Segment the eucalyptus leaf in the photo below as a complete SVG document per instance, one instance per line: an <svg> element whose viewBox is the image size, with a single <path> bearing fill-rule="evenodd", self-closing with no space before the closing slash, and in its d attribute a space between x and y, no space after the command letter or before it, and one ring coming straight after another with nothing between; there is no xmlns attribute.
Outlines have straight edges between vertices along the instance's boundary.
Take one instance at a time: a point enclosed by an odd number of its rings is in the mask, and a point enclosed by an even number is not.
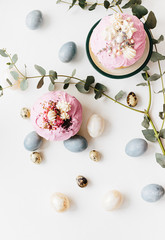
<svg viewBox="0 0 165 240"><path fill-rule="evenodd" d="M14 54L12 58L12 62L15 64L18 60L18 58L17 54Z"/></svg>
<svg viewBox="0 0 165 240"><path fill-rule="evenodd" d="M75 68L72 72L71 76L74 77L76 73L76 69Z"/></svg>
<svg viewBox="0 0 165 240"><path fill-rule="evenodd" d="M165 36L161 35L158 40L154 39L152 39L153 44L158 44L163 41L164 41L164 37Z"/></svg>
<svg viewBox="0 0 165 240"><path fill-rule="evenodd" d="M144 128L148 129L150 124L150 121L148 117L146 116L144 116L144 119L142 123L141 124Z"/></svg>
<svg viewBox="0 0 165 240"><path fill-rule="evenodd" d="M52 82L50 82L48 89L50 91L54 91L55 89L55 82L53 85Z"/></svg>
<svg viewBox="0 0 165 240"><path fill-rule="evenodd" d="M118 0L116 3L116 5L120 5L122 2L122 0Z"/></svg>
<svg viewBox="0 0 165 240"><path fill-rule="evenodd" d="M164 120L164 112L159 112L159 117L162 119L160 120Z"/></svg>
<svg viewBox="0 0 165 240"><path fill-rule="evenodd" d="M73 0L72 3L69 8L70 9L74 6L77 0Z"/></svg>
<svg viewBox="0 0 165 240"><path fill-rule="evenodd" d="M161 76L158 74L154 74L152 75L146 80L150 81L154 81L158 80Z"/></svg>
<svg viewBox="0 0 165 240"><path fill-rule="evenodd" d="M64 84L63 89L67 89L69 87L69 83L65 83L67 84Z"/></svg>
<svg viewBox="0 0 165 240"><path fill-rule="evenodd" d="M88 93L89 91L90 90L86 91L84 88L84 84L81 82L77 82L79 83L75 84L75 86L80 93Z"/></svg>
<svg viewBox="0 0 165 240"><path fill-rule="evenodd" d="M64 82L66 84L68 84L70 82L71 78L69 77L65 79Z"/></svg>
<svg viewBox="0 0 165 240"><path fill-rule="evenodd" d="M132 7L132 11L133 15L137 16L139 19L140 19L148 13L148 11L144 6L140 5L135 5Z"/></svg>
<svg viewBox="0 0 165 240"><path fill-rule="evenodd" d="M23 79L20 84L20 89L24 91L25 90L28 88L28 83L27 79Z"/></svg>
<svg viewBox="0 0 165 240"><path fill-rule="evenodd" d="M14 65L14 64L11 63L9 66L9 69L12 69Z"/></svg>
<svg viewBox="0 0 165 240"><path fill-rule="evenodd" d="M79 5L83 10L85 8L87 4L86 1L87 0L79 0Z"/></svg>
<svg viewBox="0 0 165 240"><path fill-rule="evenodd" d="M159 93L165 92L165 88L164 88L158 92L157 91L157 95Z"/></svg>
<svg viewBox="0 0 165 240"><path fill-rule="evenodd" d="M157 138L155 136L154 130L150 129L145 129L147 130L142 130L142 132L144 136L148 141L155 142L157 141Z"/></svg>
<svg viewBox="0 0 165 240"><path fill-rule="evenodd" d="M143 71L147 71L151 69L147 66L146 65L143 69Z"/></svg>
<svg viewBox="0 0 165 240"><path fill-rule="evenodd" d="M104 2L104 6L107 10L110 6L110 2L106 0Z"/></svg>
<svg viewBox="0 0 165 240"><path fill-rule="evenodd" d="M125 4L122 8L124 9L132 7L135 5L139 5L143 2L140 0L130 0L129 2Z"/></svg>
<svg viewBox="0 0 165 240"><path fill-rule="evenodd" d="M56 3L57 4L61 2L61 0L57 0Z"/></svg>
<svg viewBox="0 0 165 240"><path fill-rule="evenodd" d="M95 92L95 98L96 100L102 97L102 91L99 91Z"/></svg>
<svg viewBox="0 0 165 240"><path fill-rule="evenodd" d="M165 155L158 153L156 153L155 156L157 163L160 164L161 167L164 168L165 168Z"/></svg>
<svg viewBox="0 0 165 240"><path fill-rule="evenodd" d="M147 81L148 79L146 73L143 73L141 74L144 80ZM148 76L149 78L149 75Z"/></svg>
<svg viewBox="0 0 165 240"><path fill-rule="evenodd" d="M0 97L3 96L3 89L1 85L0 88Z"/></svg>
<svg viewBox="0 0 165 240"><path fill-rule="evenodd" d="M13 85L11 81L7 78L6 80L9 85L12 86Z"/></svg>
<svg viewBox="0 0 165 240"><path fill-rule="evenodd" d="M148 86L148 83L140 83L135 86Z"/></svg>
<svg viewBox="0 0 165 240"><path fill-rule="evenodd" d="M92 84L96 81L95 80L93 76L87 76L86 81L84 87L85 90L88 91L91 85Z"/></svg>
<svg viewBox="0 0 165 240"><path fill-rule="evenodd" d="M34 65L35 68L42 76L46 74L46 70L45 69L38 65Z"/></svg>
<svg viewBox="0 0 165 240"><path fill-rule="evenodd" d="M159 137L160 137L164 139L165 139L165 129L161 129L159 133Z"/></svg>
<svg viewBox="0 0 165 240"><path fill-rule="evenodd" d="M53 71L55 70L50 70L49 73L50 76L49 77L52 83L53 84L54 84L54 80L56 80L58 76L57 77L57 72Z"/></svg>
<svg viewBox="0 0 165 240"><path fill-rule="evenodd" d="M104 85L100 83L96 83L95 88L97 90L94 90L96 94L97 91L102 91L103 92L107 91L107 87Z"/></svg>
<svg viewBox="0 0 165 240"><path fill-rule="evenodd" d="M121 99L122 99L125 94L126 93L122 90L118 92L115 96L115 100L117 101Z"/></svg>
<svg viewBox="0 0 165 240"><path fill-rule="evenodd" d="M10 71L11 76L16 80L20 79L19 78L19 76L18 72L14 71Z"/></svg>
<svg viewBox="0 0 165 240"><path fill-rule="evenodd" d="M94 4L90 6L88 10L91 11L95 9L97 5L97 3L94 3Z"/></svg>
<svg viewBox="0 0 165 240"><path fill-rule="evenodd" d="M164 60L165 60L165 56L159 53L153 51L152 53L151 60L153 62Z"/></svg>
<svg viewBox="0 0 165 240"><path fill-rule="evenodd" d="M37 89L40 89L44 84L44 75L39 81L37 85Z"/></svg>
<svg viewBox="0 0 165 240"><path fill-rule="evenodd" d="M4 57L8 57L8 56L5 52L5 50L1 49L0 50L0 55Z"/></svg>
<svg viewBox="0 0 165 240"><path fill-rule="evenodd" d="M149 29L154 29L156 27L157 21L155 15L151 10L150 12L145 23L145 27Z"/></svg>

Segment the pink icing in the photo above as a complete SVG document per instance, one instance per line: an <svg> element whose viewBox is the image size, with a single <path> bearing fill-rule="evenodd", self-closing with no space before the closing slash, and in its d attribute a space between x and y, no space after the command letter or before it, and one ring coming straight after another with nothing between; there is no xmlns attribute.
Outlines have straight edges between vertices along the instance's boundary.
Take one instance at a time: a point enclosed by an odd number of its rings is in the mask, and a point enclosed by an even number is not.
<svg viewBox="0 0 165 240"><path fill-rule="evenodd" d="M91 34L90 44L92 52L98 57L98 59L103 66L110 70L113 69L123 67L127 67L133 64L140 59L143 54L145 48L146 38L146 34L143 25L143 23L135 16L127 14L122 14L123 19L127 19L129 16L134 24L133 27L137 29L137 31L133 33L133 37L132 37L135 43L134 48L136 51L136 55L134 58L130 59L125 58L123 55L117 56L114 58L107 53L108 52L102 51L101 53L97 54L100 50L106 47L106 42L104 38L103 32L106 27L112 22L113 16L107 16L103 18L102 19L93 31L92 36Z"/></svg>
<svg viewBox="0 0 165 240"><path fill-rule="evenodd" d="M79 101L74 97L62 91L53 91L55 92L50 92L46 94L39 99L37 101L34 105L31 110L31 120L34 127L37 133L42 137L48 140L55 141L55 140L59 141L68 139L72 136L73 136L79 131L82 121L82 107ZM44 103L48 103L50 100L54 102L62 101L66 101L67 102L71 105L71 109L68 113L71 118L71 122L70 126L66 129L61 126L60 126L55 130L44 129L43 126L43 116L44 112L43 105Z"/></svg>

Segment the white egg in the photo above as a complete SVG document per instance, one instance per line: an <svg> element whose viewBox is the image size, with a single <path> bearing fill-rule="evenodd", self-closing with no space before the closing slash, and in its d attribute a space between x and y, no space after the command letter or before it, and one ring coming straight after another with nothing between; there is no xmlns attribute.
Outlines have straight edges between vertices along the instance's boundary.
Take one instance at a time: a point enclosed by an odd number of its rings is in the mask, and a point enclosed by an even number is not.
<svg viewBox="0 0 165 240"><path fill-rule="evenodd" d="M54 193L51 197L51 204L54 209L58 212L62 212L66 210L70 207L70 203L68 197L65 195L61 193Z"/></svg>
<svg viewBox="0 0 165 240"><path fill-rule="evenodd" d="M103 133L104 129L104 119L100 116L96 114L93 114L89 119L87 125L87 130L90 136L94 138L97 137L98 137Z"/></svg>
<svg viewBox="0 0 165 240"><path fill-rule="evenodd" d="M121 193L120 192L116 190L111 190L113 191L110 191L104 196L103 201L103 206L106 211L111 211L116 209L120 207L123 201L123 197Z"/></svg>

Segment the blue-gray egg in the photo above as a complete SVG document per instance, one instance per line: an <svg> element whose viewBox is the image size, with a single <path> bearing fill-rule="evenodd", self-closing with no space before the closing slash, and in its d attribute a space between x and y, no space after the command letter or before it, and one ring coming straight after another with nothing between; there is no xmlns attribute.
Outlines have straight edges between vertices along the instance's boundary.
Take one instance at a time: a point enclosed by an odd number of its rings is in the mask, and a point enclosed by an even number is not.
<svg viewBox="0 0 165 240"><path fill-rule="evenodd" d="M65 148L72 152L81 152L85 150L88 146L87 140L83 137L79 135L76 135L72 137L67 140L64 141L64 144Z"/></svg>
<svg viewBox="0 0 165 240"><path fill-rule="evenodd" d="M31 132L25 137L24 142L24 146L26 150L30 151L34 151L38 149L41 145L43 141L43 139L34 131Z"/></svg>
<svg viewBox="0 0 165 240"><path fill-rule="evenodd" d="M141 194L142 199L148 202L155 202L159 200L164 194L164 188L161 186L157 184L151 184L147 185L142 189Z"/></svg>
<svg viewBox="0 0 165 240"><path fill-rule="evenodd" d="M135 138L128 142L125 148L125 151L128 156L135 157L141 156L147 149L148 147L148 143L143 139L139 138Z"/></svg>
<svg viewBox="0 0 165 240"><path fill-rule="evenodd" d="M37 10L34 10L29 13L28 14L26 17L26 25L29 29L34 30L40 27L43 21L43 19L41 11Z"/></svg>
<svg viewBox="0 0 165 240"><path fill-rule="evenodd" d="M76 53L77 49L76 44L73 42L68 42L63 45L62 46L59 51L59 59L63 62L68 62L72 60Z"/></svg>

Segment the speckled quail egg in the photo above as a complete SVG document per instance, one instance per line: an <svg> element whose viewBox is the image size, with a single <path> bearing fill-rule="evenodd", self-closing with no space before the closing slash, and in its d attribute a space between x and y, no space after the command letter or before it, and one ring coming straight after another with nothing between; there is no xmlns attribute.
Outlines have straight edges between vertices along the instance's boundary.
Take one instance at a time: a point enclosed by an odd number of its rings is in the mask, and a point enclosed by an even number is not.
<svg viewBox="0 0 165 240"><path fill-rule="evenodd" d="M88 182L88 181L85 177L78 175L80 176L77 176L76 180L79 187L83 188L87 186Z"/></svg>
<svg viewBox="0 0 165 240"><path fill-rule="evenodd" d="M22 108L20 113L21 117L25 119L30 118L30 110L29 109L24 107L25 108Z"/></svg>
<svg viewBox="0 0 165 240"><path fill-rule="evenodd" d="M95 150L91 150L93 151L90 151L89 156L91 160L96 161L96 162L100 160L101 156L99 152Z"/></svg>
<svg viewBox="0 0 165 240"><path fill-rule="evenodd" d="M32 152L30 156L32 162L38 164L40 164L42 160L41 155L39 152Z"/></svg>
<svg viewBox="0 0 165 240"><path fill-rule="evenodd" d="M137 105L138 101L136 94L134 92L130 92L127 97L127 104L131 107L135 107Z"/></svg>

